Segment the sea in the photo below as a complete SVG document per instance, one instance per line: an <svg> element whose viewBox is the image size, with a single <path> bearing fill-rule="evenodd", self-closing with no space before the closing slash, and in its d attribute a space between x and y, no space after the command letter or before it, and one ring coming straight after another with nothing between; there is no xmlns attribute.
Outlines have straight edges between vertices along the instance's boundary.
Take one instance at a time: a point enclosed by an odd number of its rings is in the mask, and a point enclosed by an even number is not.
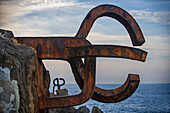
<svg viewBox="0 0 170 113"><path fill-rule="evenodd" d="M170 113L170 84L140 84L138 88L132 96L125 100L117 103L102 103L91 99L89 100L85 103L81 105L75 106L75 108L78 108L82 106L86 106L91 112L94 106L96 106L101 109L104 113ZM74 95L80 93L81 91L77 85L75 84L67 84L60 88L62 89L66 88L68 90L69 94L70 95ZM111 89L116 88L122 86L119 84L97 84L98 87L107 89ZM50 86L50 93L52 90L52 86Z"/></svg>

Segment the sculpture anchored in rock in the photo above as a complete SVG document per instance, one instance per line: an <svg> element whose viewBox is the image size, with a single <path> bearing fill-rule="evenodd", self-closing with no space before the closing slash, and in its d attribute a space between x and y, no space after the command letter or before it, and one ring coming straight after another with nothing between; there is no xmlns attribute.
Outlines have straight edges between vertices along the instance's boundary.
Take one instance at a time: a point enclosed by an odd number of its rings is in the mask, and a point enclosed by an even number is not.
<svg viewBox="0 0 170 113"><path fill-rule="evenodd" d="M53 81L53 92L49 94L52 96L54 96L58 95L59 96L64 95L68 95L68 93L67 89L61 89L59 88L65 84L65 80L62 78L55 78ZM58 88L59 89L55 90L56 86ZM62 83L61 85L59 81L62 81ZM57 80L57 85L56 83ZM55 93L56 93L56 94L55 95Z"/></svg>
<svg viewBox="0 0 170 113"><path fill-rule="evenodd" d="M53 89L53 94L55 91L55 87L57 86L59 91L61 89L59 88L65 84L65 80L62 78L55 78L53 81L53 86L54 84ZM63 81L62 85L61 83L60 85L59 80ZM55 81L57 81L57 85L56 83Z"/></svg>
<svg viewBox="0 0 170 113"><path fill-rule="evenodd" d="M19 43L25 44L32 47L36 49L37 53L37 57L40 59L48 59L65 60L70 64L76 81L82 91L80 94L70 96L48 97L42 96L39 102L39 109L44 109L62 107L66 107L73 106L81 104L85 102L91 98L98 101L106 103L113 103L125 100L133 94L137 88L140 82L139 75L133 74L129 74L127 79L125 83L120 87L112 90L108 90L102 89L96 86L95 85L96 57L104 57L123 58L140 61L144 62L148 53L143 50L131 47L116 45L94 45L89 42L86 38L92 26L96 19L103 16L107 16L115 19L119 21L125 27L129 34L132 42L133 46L141 46L145 41L141 30L137 23L134 19L129 13L122 9L116 6L112 5L101 5L92 9L87 15L83 21L75 37L15 37ZM85 58L85 62L83 64L81 58Z"/></svg>

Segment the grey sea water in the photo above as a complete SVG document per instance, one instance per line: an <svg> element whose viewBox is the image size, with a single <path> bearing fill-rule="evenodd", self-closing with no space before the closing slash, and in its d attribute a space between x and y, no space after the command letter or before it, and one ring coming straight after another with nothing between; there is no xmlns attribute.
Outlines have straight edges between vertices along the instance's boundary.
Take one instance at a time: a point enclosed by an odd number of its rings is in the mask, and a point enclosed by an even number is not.
<svg viewBox="0 0 170 113"><path fill-rule="evenodd" d="M138 88L134 94L132 96L125 100L121 102L115 103L102 103L91 99L85 103L81 105L75 106L77 109L78 107L86 105L90 110L91 111L94 105L98 107L105 113L170 113L170 84L140 84ZM67 88L69 92L69 95L77 94L81 92L81 91L76 84L67 84L61 88ZM98 84L99 87L104 88L110 89L115 88L121 86L118 84ZM52 88L51 86L50 91L52 91L51 88Z"/></svg>

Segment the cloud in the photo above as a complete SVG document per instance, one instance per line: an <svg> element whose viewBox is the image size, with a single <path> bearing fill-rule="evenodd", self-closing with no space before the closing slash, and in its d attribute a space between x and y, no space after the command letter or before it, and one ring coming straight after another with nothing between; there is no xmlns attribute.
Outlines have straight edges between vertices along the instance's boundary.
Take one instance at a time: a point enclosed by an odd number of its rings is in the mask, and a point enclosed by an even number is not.
<svg viewBox="0 0 170 113"><path fill-rule="evenodd" d="M35 10L39 10L51 8L55 8L68 7L79 7L86 8L90 6L91 5L86 5L87 2L83 3L78 1L79 0L25 0L21 2L20 2L19 6L21 7L25 7L27 9Z"/></svg>
<svg viewBox="0 0 170 113"><path fill-rule="evenodd" d="M91 9L92 5L90 5L86 2L80 2L76 0L30 0L25 0L21 1L19 0L14 2L12 1L2 1L2 3L0 6L0 27L4 29L8 29L13 31L16 37L17 36L37 36L41 36L59 34L71 34L75 34L71 36L74 36L78 29L79 25L89 9Z"/></svg>
<svg viewBox="0 0 170 113"><path fill-rule="evenodd" d="M79 2L76 0L21 0L17 0L11 1L13 0L9 0L7 1L0 1L0 22L9 22L16 18L18 18L24 16L24 15L32 13L36 11L40 11L44 10L53 9L54 11L58 9L65 11L74 13L73 9L73 7L76 7L82 10L84 9L88 9L94 6L88 4L88 2ZM74 8L75 9L77 8Z"/></svg>
<svg viewBox="0 0 170 113"><path fill-rule="evenodd" d="M149 21L155 23L165 24L169 25L170 23L170 11L160 11L154 12L142 10L132 10L128 12L133 15L135 18L136 19L141 19Z"/></svg>
<svg viewBox="0 0 170 113"><path fill-rule="evenodd" d="M109 35L98 32L91 32L93 33L89 33L89 35L87 39L93 44L110 44L121 45L125 45L132 46L130 36L128 36L122 35L124 36L118 35Z"/></svg>

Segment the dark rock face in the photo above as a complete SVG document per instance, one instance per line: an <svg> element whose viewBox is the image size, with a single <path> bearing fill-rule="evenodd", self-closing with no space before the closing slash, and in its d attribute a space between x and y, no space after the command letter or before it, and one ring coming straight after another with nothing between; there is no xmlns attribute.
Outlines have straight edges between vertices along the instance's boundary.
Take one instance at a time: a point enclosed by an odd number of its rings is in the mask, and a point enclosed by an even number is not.
<svg viewBox="0 0 170 113"><path fill-rule="evenodd" d="M60 90L56 90L57 95L60 96L64 95L68 95L68 90L66 89L62 89Z"/></svg>
<svg viewBox="0 0 170 113"><path fill-rule="evenodd" d="M78 108L75 113L89 113L90 112L88 108L85 106L81 106L83 107Z"/></svg>
<svg viewBox="0 0 170 113"><path fill-rule="evenodd" d="M9 112L16 112L19 108L19 96L17 92L18 92L17 81L13 80L11 82L10 77L10 72L8 68L4 68L0 67L0 113Z"/></svg>
<svg viewBox="0 0 170 113"><path fill-rule="evenodd" d="M68 107L64 108L60 108L50 109L47 111L50 113L75 113L76 109L73 107Z"/></svg>
<svg viewBox="0 0 170 113"><path fill-rule="evenodd" d="M98 107L94 106L92 110L92 113L103 113Z"/></svg>
<svg viewBox="0 0 170 113"><path fill-rule="evenodd" d="M64 108L58 108L48 109L48 113L75 113L76 109L73 107L66 107ZM58 94L55 94L51 93L50 95L51 97L56 96L61 96L68 95L68 90L66 89L62 89L54 91Z"/></svg>
<svg viewBox="0 0 170 113"><path fill-rule="evenodd" d="M0 112L4 112L9 111L9 112L30 113L39 113L39 98L45 97L49 95L49 90L48 92L50 81L50 77L49 73L45 68L42 62L42 61L37 59L36 51L32 48L24 45L18 44L16 41L12 39L14 37L11 31L0 30Z"/></svg>

